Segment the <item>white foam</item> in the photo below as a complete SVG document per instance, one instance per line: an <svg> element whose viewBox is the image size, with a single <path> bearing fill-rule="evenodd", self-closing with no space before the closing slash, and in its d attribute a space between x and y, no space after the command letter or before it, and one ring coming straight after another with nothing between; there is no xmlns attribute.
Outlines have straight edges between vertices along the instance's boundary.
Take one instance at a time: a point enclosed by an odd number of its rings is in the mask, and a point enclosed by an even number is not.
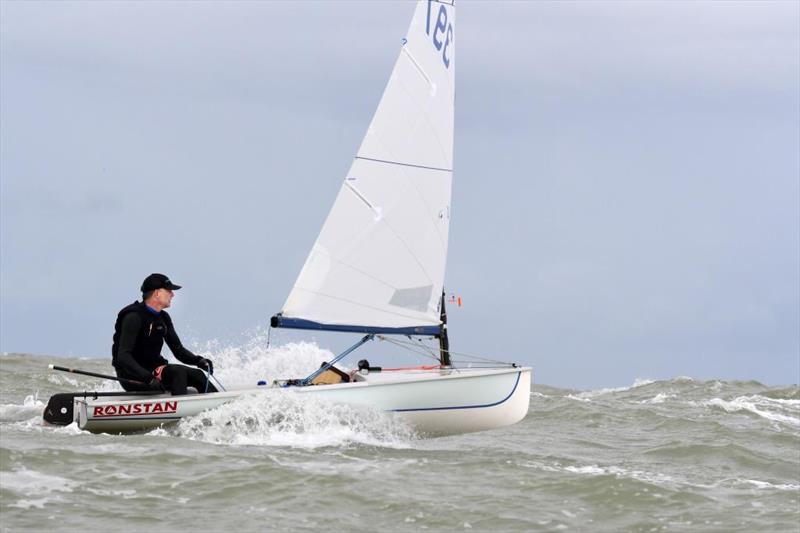
<svg viewBox="0 0 800 533"><path fill-rule="evenodd" d="M22 404L6 404L0 405L0 419L7 420L18 420L22 418L27 418L35 414L40 416L45 405L38 397L38 391L33 394L26 396Z"/></svg>
<svg viewBox="0 0 800 533"><path fill-rule="evenodd" d="M401 448L409 448L415 438L414 431L397 417L378 410L331 403L307 395L283 394L246 394L231 402L193 417L181 420L177 427L157 434L172 434L191 439L215 444L234 445L284 446L304 448L313 448L354 444L363 444Z"/></svg>
<svg viewBox="0 0 800 533"><path fill-rule="evenodd" d="M626 387L606 388L586 391L573 395L568 395L567 398L579 400L585 400L608 394L628 391L632 389L648 385L655 382L652 380L640 378L636 378L631 386Z"/></svg>
<svg viewBox="0 0 800 533"><path fill-rule="evenodd" d="M73 492L74 487L78 486L79 482L56 476L42 473L27 469L23 467L9 472L5 472L0 478L0 484L3 488L25 496L40 496L44 494L50 494L54 492Z"/></svg>
<svg viewBox="0 0 800 533"><path fill-rule="evenodd" d="M663 404L666 400L671 399L676 397L676 394L659 393L655 397L645 400L644 400L639 403L646 404Z"/></svg>
<svg viewBox="0 0 800 533"><path fill-rule="evenodd" d="M107 380L103 380L89 387L85 386L81 387L79 385L79 390L91 390L101 392L117 392L125 390L121 386L118 381Z"/></svg>
<svg viewBox="0 0 800 533"><path fill-rule="evenodd" d="M753 396L753 398L766 403L770 403L782 406L793 407L800 409L800 400L790 399L779 399L757 395Z"/></svg>
<svg viewBox="0 0 800 533"><path fill-rule="evenodd" d="M271 381L279 379L304 377L318 368L323 361L330 361L335 355L328 350L322 349L314 342L298 342L267 348L265 337L257 335L248 340L243 346L221 346L218 342L213 341L198 349L198 353L203 353L213 360L215 368L215 375L227 390L239 390L253 388L259 380Z"/></svg>
<svg viewBox="0 0 800 533"><path fill-rule="evenodd" d="M98 489L87 487L86 486L86 490L91 493L100 496L104 496L121 497L124 499L130 499L136 497L137 491L133 489L114 490Z"/></svg>
<svg viewBox="0 0 800 533"><path fill-rule="evenodd" d="M609 471L596 465L591 465L587 466L579 467L570 466L564 467L563 470L574 473L580 474L597 475L601 475L608 474Z"/></svg>
<svg viewBox="0 0 800 533"><path fill-rule="evenodd" d="M309 397L303 397L301 401L292 394L270 395L245 395L232 402L197 416L182 420L177 427L177 435L215 444L285 446L308 448L345 445L354 443L407 448L415 437L413 431L397 417L376 410L333 404ZM215 365L215 375L227 390L252 389L260 379L269 382L278 379L304 377L319 367L322 361L330 361L335 355L312 342L296 342L267 348L265 335L255 335L242 346L222 346L216 342L211 342L196 350L212 359ZM174 429L151 431L156 436L176 434Z"/></svg>
<svg viewBox="0 0 800 533"><path fill-rule="evenodd" d="M558 463L550 465L533 462L523 462L520 466L551 472L568 472L573 474L594 476L611 475L620 478L626 478L649 483L661 485L673 485L678 482L672 477L662 474L637 470L631 470L616 466L600 466L595 464L591 465L575 466L562 466Z"/></svg>
<svg viewBox="0 0 800 533"><path fill-rule="evenodd" d="M14 507L24 509L26 510L32 508L44 509L45 504L53 500L49 498L42 498L40 499L21 499L16 502L9 505L9 507Z"/></svg>
<svg viewBox="0 0 800 533"><path fill-rule="evenodd" d="M59 434L69 435L73 435L88 434L89 432L80 429L77 422L73 422L68 425L64 426L57 426L53 428L53 432Z"/></svg>
<svg viewBox="0 0 800 533"><path fill-rule="evenodd" d="M774 422L789 424L795 426L800 426L800 418L768 410L770 407L775 408L779 408L788 407L794 414L796 404L788 403L783 402L793 402L796 400L787 400L781 401L757 395L751 396L741 396L729 401L718 398L714 398L702 403L702 404L721 408L727 412L732 412L747 411Z"/></svg>
<svg viewBox="0 0 800 533"><path fill-rule="evenodd" d="M517 465L526 468L531 468L544 471L551 472L562 472L563 469L558 462L554 462L554 466L537 461L529 461L516 462ZM508 464L513 464L513 461L507 461Z"/></svg>
<svg viewBox="0 0 800 533"><path fill-rule="evenodd" d="M604 472L615 476L618 478L629 478L644 482L663 485L673 484L677 481L669 476L660 473L648 472L637 470L630 470L614 466L613 466L603 468Z"/></svg>
<svg viewBox="0 0 800 533"><path fill-rule="evenodd" d="M54 384L59 386L68 385L73 387L77 389L81 386L77 380L68 376L62 374L48 373L47 381Z"/></svg>
<svg viewBox="0 0 800 533"><path fill-rule="evenodd" d="M620 387L616 388L605 388L593 390L586 391L573 395L569 395L570 399L583 400L588 400L596 398L601 396L618 392L622 392L626 391L630 389L629 387Z"/></svg>
<svg viewBox="0 0 800 533"><path fill-rule="evenodd" d="M131 443L124 443L111 438L111 442L100 444L96 444L83 448L97 454L122 455L128 455L133 456L149 452L157 453L161 448L155 444L149 446L141 442ZM123 477L127 475L122 472L118 473L119 479L133 479L130 477ZM98 435L97 438L104 438L106 435Z"/></svg>
<svg viewBox="0 0 800 533"><path fill-rule="evenodd" d="M88 431L82 430L78 427L77 423L74 422L66 426L55 426L47 424L43 421L41 412L37 410L37 413L31 418L14 422L6 425L5 428L13 428L22 431L36 432L40 433L45 432L50 432L63 435L73 435L88 434Z"/></svg>
<svg viewBox="0 0 800 533"><path fill-rule="evenodd" d="M800 490L800 485L796 484L775 484L768 482L756 480L744 479L737 479L736 481L746 484L753 485L759 489L770 489L777 490L796 491Z"/></svg>
<svg viewBox="0 0 800 533"><path fill-rule="evenodd" d="M592 402L590 398L584 396L584 393L583 393L576 395L570 394L565 397L569 399L586 403Z"/></svg>

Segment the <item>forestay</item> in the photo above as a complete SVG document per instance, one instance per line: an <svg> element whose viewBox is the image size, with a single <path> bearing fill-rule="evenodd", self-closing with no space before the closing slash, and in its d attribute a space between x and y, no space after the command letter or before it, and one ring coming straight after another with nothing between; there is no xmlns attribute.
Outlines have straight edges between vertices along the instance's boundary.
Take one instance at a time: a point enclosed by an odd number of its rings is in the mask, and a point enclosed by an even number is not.
<svg viewBox="0 0 800 533"><path fill-rule="evenodd" d="M387 331L435 334L441 325L439 308L447 255L453 159L454 79L455 65L455 9L451 1L420 0L388 83L367 132L320 233L274 325L352 331Z"/></svg>

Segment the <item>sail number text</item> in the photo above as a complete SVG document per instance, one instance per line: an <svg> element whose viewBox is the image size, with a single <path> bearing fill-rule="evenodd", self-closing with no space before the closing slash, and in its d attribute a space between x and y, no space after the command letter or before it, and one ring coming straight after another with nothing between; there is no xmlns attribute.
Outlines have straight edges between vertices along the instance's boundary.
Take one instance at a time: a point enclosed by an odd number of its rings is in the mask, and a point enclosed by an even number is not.
<svg viewBox="0 0 800 533"><path fill-rule="evenodd" d="M432 4L437 3L436 0L428 0L426 31L427 35L432 35L432 40L433 44L437 50L442 52L442 59L446 68L449 68L450 62L450 58L448 55L448 47L453 40L454 35L453 26L448 20L448 12L445 5L440 4L439 10L434 23L433 31L431 33L431 18Z"/></svg>

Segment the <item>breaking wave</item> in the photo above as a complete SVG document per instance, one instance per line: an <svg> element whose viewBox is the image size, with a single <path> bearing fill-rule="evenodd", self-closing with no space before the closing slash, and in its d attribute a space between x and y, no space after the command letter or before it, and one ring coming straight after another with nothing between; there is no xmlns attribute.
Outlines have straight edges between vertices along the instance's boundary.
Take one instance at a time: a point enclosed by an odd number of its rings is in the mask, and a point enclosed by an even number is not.
<svg viewBox="0 0 800 533"><path fill-rule="evenodd" d="M39 399L38 391L33 394L26 396L21 404L4 404L0 405L0 420L4 421L17 421L27 419L33 416L40 416L46 404Z"/></svg>
<svg viewBox="0 0 800 533"><path fill-rule="evenodd" d="M238 390L254 388L260 380L270 382L275 379L304 377L320 366L323 361L329 361L335 356L331 351L321 348L315 342L300 342L268 347L266 337L258 335L250 339L242 346L223 346L216 341L210 342L197 351L209 354L215 365L215 377L220 380L227 390Z"/></svg>
<svg viewBox="0 0 800 533"><path fill-rule="evenodd" d="M588 402L595 398L615 393L625 392L655 383L653 380L637 378L631 386L626 387L604 388L579 392L580 393L571 394L567 395L567 398L579 401Z"/></svg>
<svg viewBox="0 0 800 533"><path fill-rule="evenodd" d="M22 467L3 473L2 482L3 489L24 496L8 506L22 509L43 508L49 503L63 500L59 493L71 493L79 483L63 477L47 474Z"/></svg>
<svg viewBox="0 0 800 533"><path fill-rule="evenodd" d="M729 413L747 412L771 421L800 427L800 405L800 400L776 399L758 395L740 396L730 400L726 400L719 398L713 398L704 403L709 406L719 408Z"/></svg>
<svg viewBox="0 0 800 533"><path fill-rule="evenodd" d="M285 446L303 448L312 448L358 444L402 448L410 446L416 435L399 417L373 409L335 404L306 395L301 398L285 391L262 391L245 395L219 407L183 420L174 428L167 430L166 434L214 444L233 445ZM224 346L215 341L208 343L198 351L209 354L216 366L215 376L227 390L244 390L254 388L259 381L271 382L275 379L304 377L318 368L323 361L330 361L335 355L313 342L299 342L268 346L264 336L256 335L241 346ZM346 365L336 365L346 370Z"/></svg>
<svg viewBox="0 0 800 533"><path fill-rule="evenodd" d="M359 444L400 448L407 448L416 437L412 429L398 417L378 410L330 403L307 395L300 396L289 391L276 390L244 395L231 402L183 420L174 429L155 431L212 444L233 445L284 446L302 448L313 448Z"/></svg>

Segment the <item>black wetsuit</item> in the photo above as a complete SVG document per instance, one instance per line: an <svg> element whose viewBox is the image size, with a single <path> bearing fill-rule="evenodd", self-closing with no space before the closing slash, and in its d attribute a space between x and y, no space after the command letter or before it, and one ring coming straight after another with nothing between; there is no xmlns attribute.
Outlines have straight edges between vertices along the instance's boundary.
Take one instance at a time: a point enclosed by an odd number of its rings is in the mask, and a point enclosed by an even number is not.
<svg viewBox="0 0 800 533"><path fill-rule="evenodd" d="M187 385L192 386L200 392L218 392L214 385L207 381L206 374L200 370L180 365L170 365L160 353L165 340L177 360L189 365L196 365L203 359L184 348L176 333L169 315L166 311L157 312L148 307L142 302L135 302L124 308L119 312L115 326L112 349L112 362L118 377L148 383L154 378L153 372L158 366L167 365L162 372L161 379L163 386L175 395L187 394ZM129 383L121 383L126 390L152 390L146 385L139 386Z"/></svg>

